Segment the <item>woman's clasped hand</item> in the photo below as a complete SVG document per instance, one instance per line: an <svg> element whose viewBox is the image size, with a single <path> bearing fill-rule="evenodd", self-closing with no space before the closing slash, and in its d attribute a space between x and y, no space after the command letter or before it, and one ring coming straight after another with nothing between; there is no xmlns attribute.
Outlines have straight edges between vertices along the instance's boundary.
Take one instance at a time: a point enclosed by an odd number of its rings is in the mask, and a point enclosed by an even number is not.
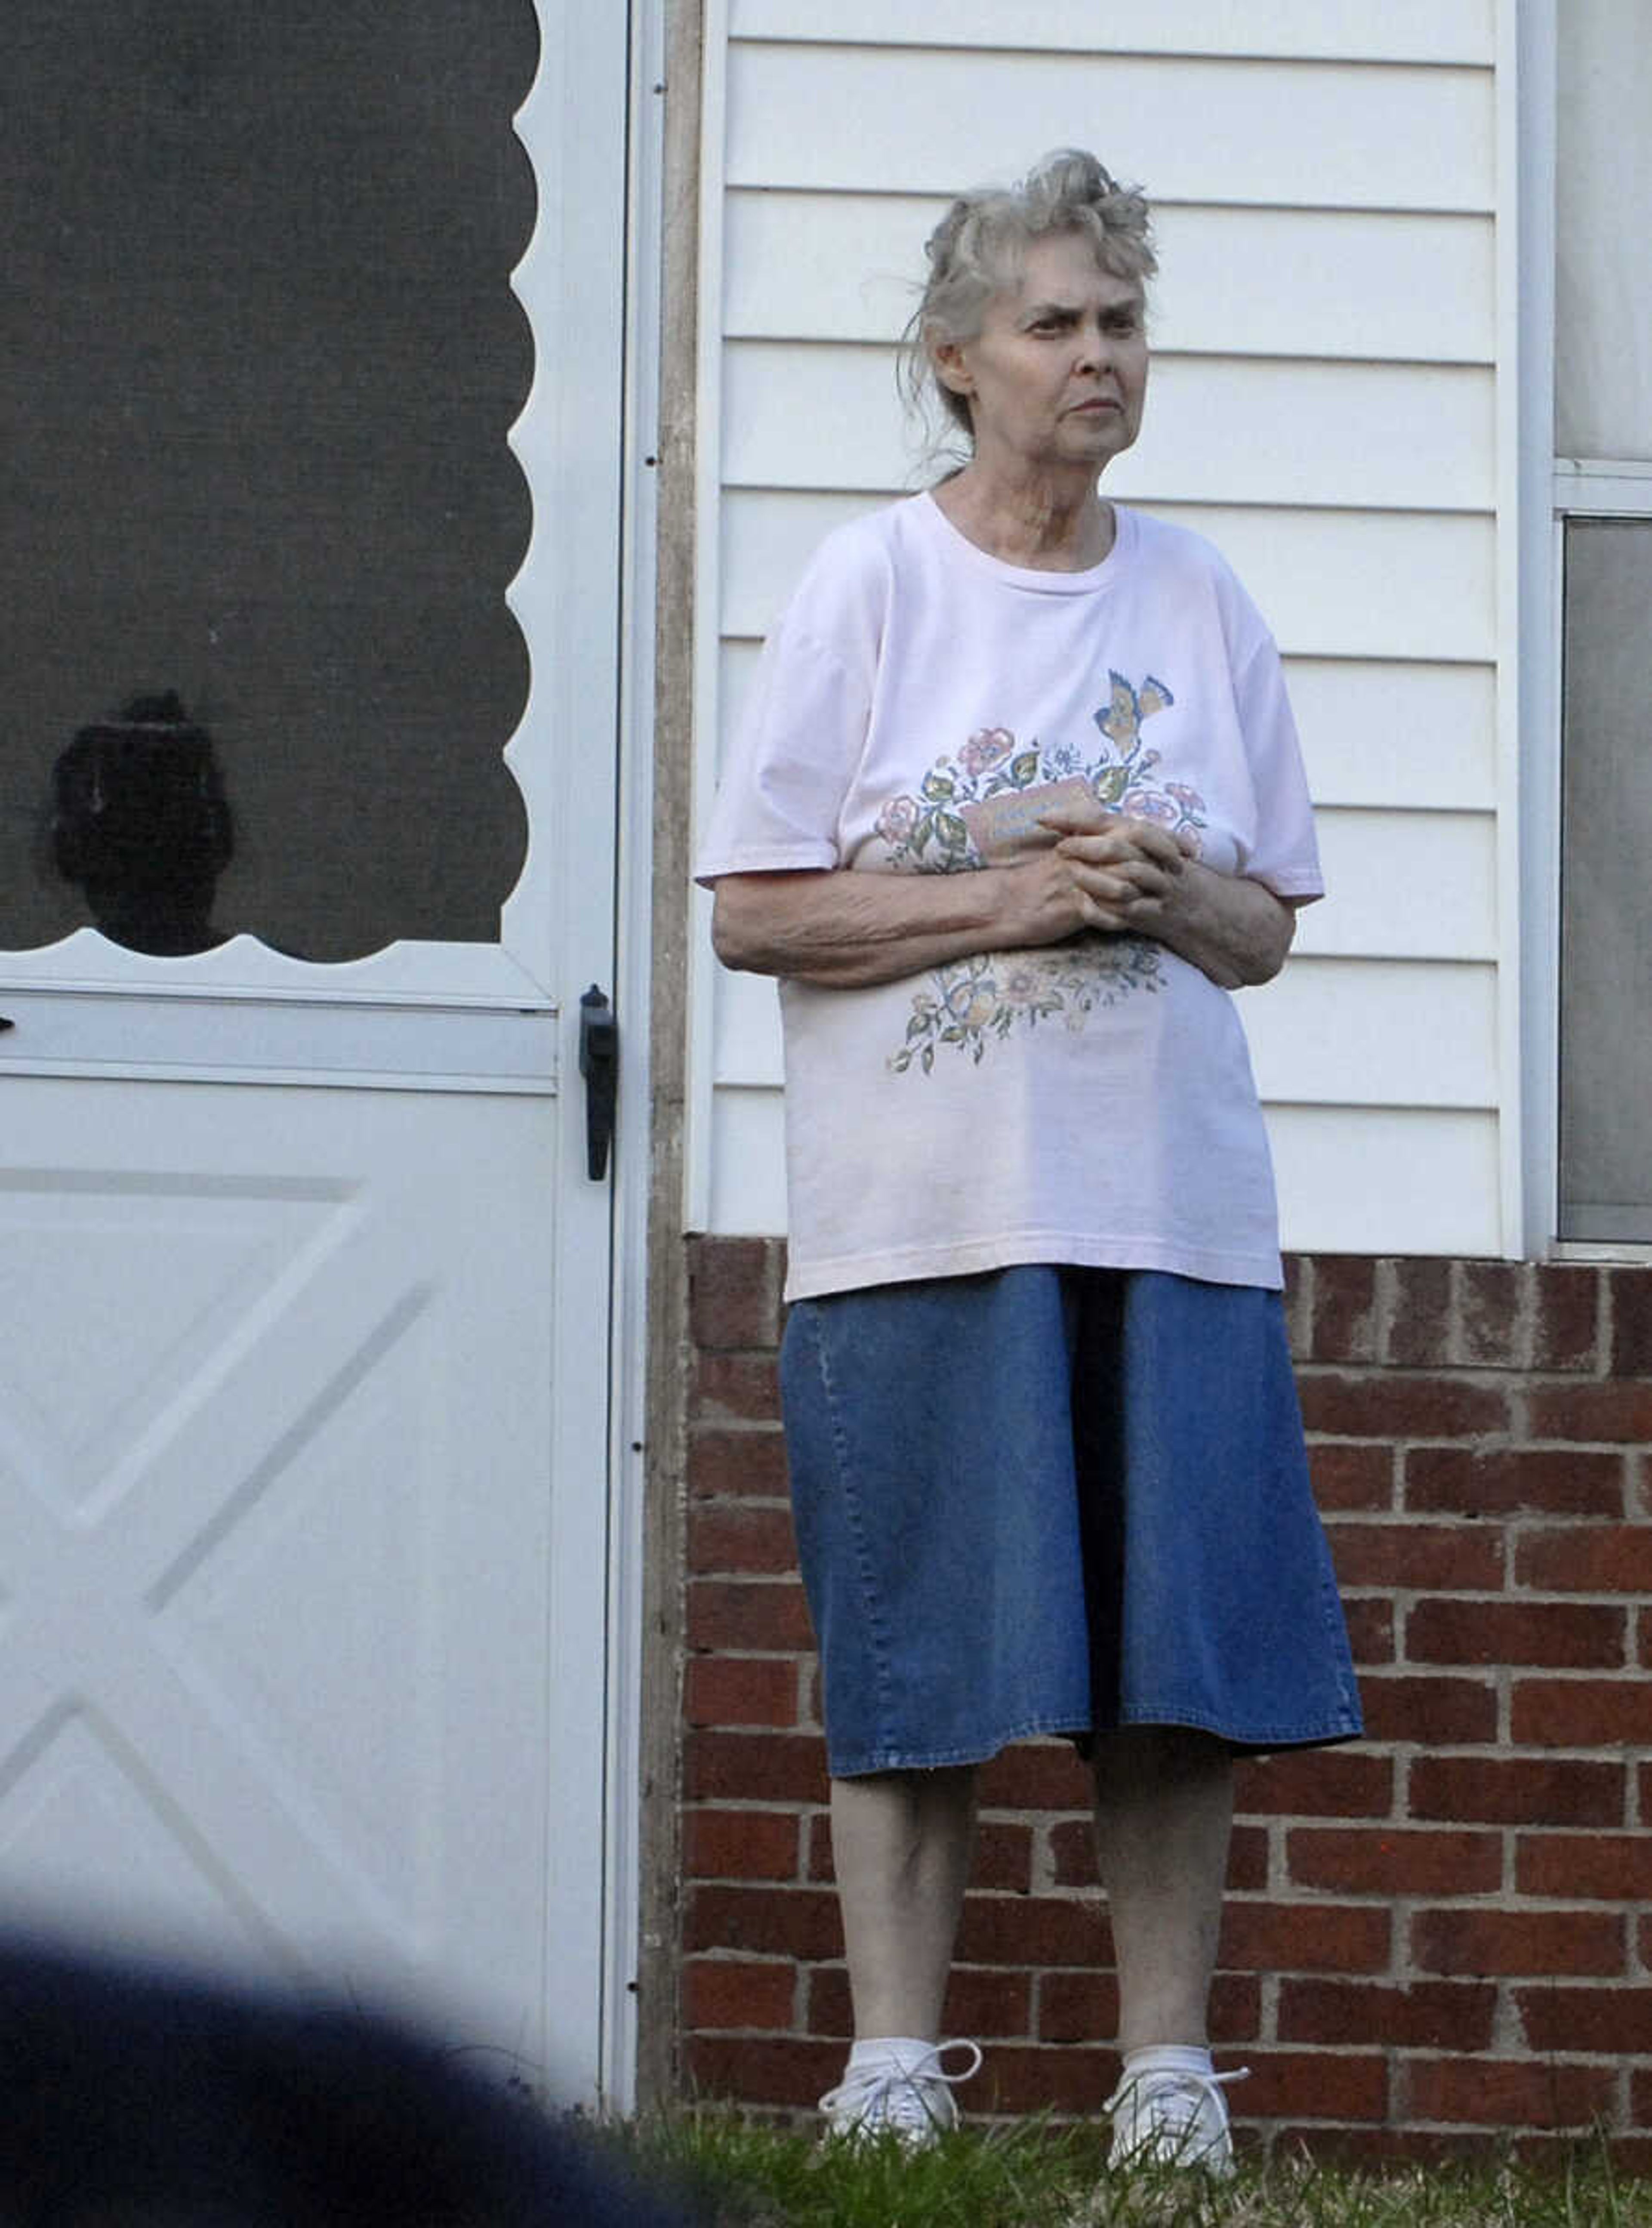
<svg viewBox="0 0 1652 2228"><path fill-rule="evenodd" d="M1283 964L1295 932L1295 910L1261 884L1239 877L1218 875L1200 866L1190 838L1171 836L1156 822L1136 821L1095 808L1051 811L1041 823L1057 838L1052 857L1068 877L1083 927L1149 935L1196 966L1219 986L1230 989L1270 981Z"/></svg>

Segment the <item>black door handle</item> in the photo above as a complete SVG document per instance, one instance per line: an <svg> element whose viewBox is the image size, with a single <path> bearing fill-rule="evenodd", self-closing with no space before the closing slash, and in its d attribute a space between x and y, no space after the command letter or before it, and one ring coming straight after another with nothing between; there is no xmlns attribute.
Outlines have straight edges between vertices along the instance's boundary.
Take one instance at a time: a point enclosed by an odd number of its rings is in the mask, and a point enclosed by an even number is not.
<svg viewBox="0 0 1652 2228"><path fill-rule="evenodd" d="M618 1025L607 998L594 983L581 996L579 1066L586 1084L587 1173L592 1180L601 1181L606 1175L609 1152L615 1129L618 1072Z"/></svg>

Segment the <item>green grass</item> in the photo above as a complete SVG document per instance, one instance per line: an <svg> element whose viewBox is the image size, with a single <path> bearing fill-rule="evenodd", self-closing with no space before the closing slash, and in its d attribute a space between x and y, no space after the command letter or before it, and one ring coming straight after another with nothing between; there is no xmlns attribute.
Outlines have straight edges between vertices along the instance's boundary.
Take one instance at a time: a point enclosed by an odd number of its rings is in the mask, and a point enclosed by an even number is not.
<svg viewBox="0 0 1652 2228"><path fill-rule="evenodd" d="M731 2110L702 2109L613 2131L610 2137L636 2165L691 2202L708 2228L1652 2228L1652 2183L1615 2176L1602 2148L1585 2146L1570 2161L1528 2168L1508 2162L1481 2167L1415 2167L1358 2173L1297 2161L1243 2166L1233 2182L1213 2186L1200 2175L1161 2170L1116 2176L1105 2169L1105 2139L1095 2131L1026 2124L1008 2129L960 2132L928 2153L906 2155L889 2142L857 2149L748 2123Z"/></svg>

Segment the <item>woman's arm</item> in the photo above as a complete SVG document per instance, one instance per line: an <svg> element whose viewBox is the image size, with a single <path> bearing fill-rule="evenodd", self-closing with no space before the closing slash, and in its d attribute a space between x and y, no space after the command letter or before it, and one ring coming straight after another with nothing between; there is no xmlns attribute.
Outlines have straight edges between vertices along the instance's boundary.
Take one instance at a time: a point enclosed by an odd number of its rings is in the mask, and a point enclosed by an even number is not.
<svg viewBox="0 0 1652 2228"><path fill-rule="evenodd" d="M718 956L727 967L836 988L871 987L988 951L1060 943L1091 923L1094 907L1053 846L1023 865L948 874L831 869L721 875L715 885L712 939Z"/></svg>
<svg viewBox="0 0 1652 2228"><path fill-rule="evenodd" d="M1294 933L1295 911L1258 881L1216 874L1188 859L1160 826L1097 810L1093 815L1050 815L1051 847L1011 866L950 874L799 870L720 876L715 887L712 941L719 957L731 969L792 978L830 988L870 987L989 951L1057 944L1085 929L1151 936L1228 990L1267 981L1280 970Z"/></svg>

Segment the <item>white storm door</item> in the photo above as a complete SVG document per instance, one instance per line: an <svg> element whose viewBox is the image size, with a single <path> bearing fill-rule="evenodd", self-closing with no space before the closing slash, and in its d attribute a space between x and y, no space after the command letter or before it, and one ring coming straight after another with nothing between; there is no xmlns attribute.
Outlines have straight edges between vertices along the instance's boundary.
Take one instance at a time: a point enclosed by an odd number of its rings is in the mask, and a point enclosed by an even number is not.
<svg viewBox="0 0 1652 2228"><path fill-rule="evenodd" d="M0 622L12 705L0 746L0 1916L418 2003L460 2045L565 2097L596 2093L615 2007L605 1998L606 1707L611 1196L588 1164L580 994L612 985L628 10L565 0L335 0L324 10L174 0L163 10L61 0L0 32L18 129L0 150L11 252L0 330L16 430L0 496Z"/></svg>

